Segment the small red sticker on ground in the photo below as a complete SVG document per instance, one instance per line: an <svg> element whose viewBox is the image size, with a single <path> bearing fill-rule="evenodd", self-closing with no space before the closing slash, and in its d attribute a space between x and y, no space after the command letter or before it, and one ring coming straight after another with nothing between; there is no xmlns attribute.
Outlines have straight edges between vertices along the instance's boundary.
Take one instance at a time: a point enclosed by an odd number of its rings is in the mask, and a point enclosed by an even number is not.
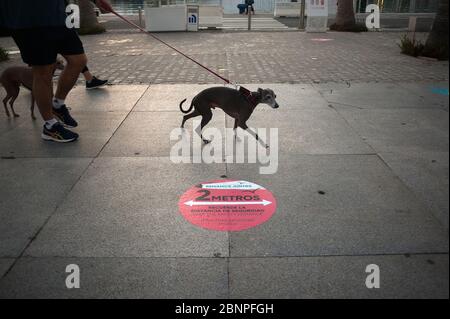
<svg viewBox="0 0 450 319"><path fill-rule="evenodd" d="M259 185L250 182L237 180L218 180L200 184L193 187L182 195L179 202L179 208L181 213L188 221L197 226L211 230L224 231L241 231L254 227L263 223L270 219L276 210L276 200L270 191Z"/></svg>

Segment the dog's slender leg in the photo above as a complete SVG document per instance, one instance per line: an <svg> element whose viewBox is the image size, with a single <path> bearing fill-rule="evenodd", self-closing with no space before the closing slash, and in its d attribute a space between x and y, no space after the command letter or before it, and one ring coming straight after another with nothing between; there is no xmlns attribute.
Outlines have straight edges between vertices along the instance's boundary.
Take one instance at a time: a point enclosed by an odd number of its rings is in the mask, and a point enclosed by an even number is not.
<svg viewBox="0 0 450 319"><path fill-rule="evenodd" d="M19 117L19 115L15 112L14 107L14 103L18 96L20 91L20 89L19 87L15 87L12 93L12 96L9 102L10 106L11 109L14 117Z"/></svg>
<svg viewBox="0 0 450 319"><path fill-rule="evenodd" d="M205 144L207 144L211 142L210 140L204 139L203 140L202 132L204 127L208 124L212 117L212 113L210 109L208 107L204 114L202 114L202 118L201 125L195 129L197 133Z"/></svg>
<svg viewBox="0 0 450 319"><path fill-rule="evenodd" d="M245 130L255 138L263 147L268 148L269 148L269 145L267 144L259 138L258 134L253 131L250 129L248 127L245 123L240 123L239 126L243 129Z"/></svg>
<svg viewBox="0 0 450 319"><path fill-rule="evenodd" d="M240 136L239 138L237 134L238 123L239 125L239 120L237 119L235 119L234 128L233 127L234 133L234 137L236 142L241 142Z"/></svg>
<svg viewBox="0 0 450 319"><path fill-rule="evenodd" d="M7 106L7 103L10 98L10 97L8 94L3 100L3 102L5 110L7 117L10 117L10 113Z"/></svg>
<svg viewBox="0 0 450 319"><path fill-rule="evenodd" d="M200 114L197 110L193 110L195 111L189 114L184 116L183 119L181 126L181 128L185 128L184 127L185 122L189 119L200 115Z"/></svg>
<svg viewBox="0 0 450 319"><path fill-rule="evenodd" d="M15 112L14 107L14 103L17 98L17 96L13 96L9 103L10 103L10 107L12 111L14 117L19 117L20 115Z"/></svg>
<svg viewBox="0 0 450 319"><path fill-rule="evenodd" d="M36 119L34 112L35 100L33 95L31 92L31 104L30 108L31 112L31 116L33 120L37 120Z"/></svg>

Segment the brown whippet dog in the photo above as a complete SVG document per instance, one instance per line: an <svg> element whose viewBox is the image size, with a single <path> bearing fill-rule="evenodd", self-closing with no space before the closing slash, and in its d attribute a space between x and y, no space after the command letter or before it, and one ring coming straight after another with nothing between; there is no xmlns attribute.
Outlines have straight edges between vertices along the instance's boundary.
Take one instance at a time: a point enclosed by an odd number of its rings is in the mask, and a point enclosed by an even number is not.
<svg viewBox="0 0 450 319"><path fill-rule="evenodd" d="M279 107L276 101L276 96L273 90L269 89L263 89L259 88L257 92L251 92L242 87L238 90L225 87L213 87L204 90L194 97L188 110L183 110L182 106L186 99L180 102L180 110L187 115L184 116L181 126L183 128L186 121L191 118L202 115L202 119L200 127L196 128L196 132L202 139L205 144L211 141L202 138L202 130L208 124L212 117L212 113L211 109L220 108L228 115L235 119L234 127L235 133L238 127L248 132L253 136L266 148L270 147L260 140L257 134L248 128L246 122L250 117L257 105L261 103L266 104L275 109ZM195 108L192 113L188 114L190 112Z"/></svg>
<svg viewBox="0 0 450 319"><path fill-rule="evenodd" d="M5 110L7 116L10 117L10 113L7 106L8 102L10 106L12 113L14 117L19 117L19 114L16 113L14 109L14 103L18 96L20 92L20 86L23 86L31 92L31 108L30 106L32 120L35 120L34 109L35 102L34 97L32 92L33 82L33 77L32 68L30 67L15 66L8 68L1 74L0 79L0 83L5 89L7 94L3 101L4 106ZM64 68L64 63L59 59L55 64L54 73L56 69L63 70Z"/></svg>

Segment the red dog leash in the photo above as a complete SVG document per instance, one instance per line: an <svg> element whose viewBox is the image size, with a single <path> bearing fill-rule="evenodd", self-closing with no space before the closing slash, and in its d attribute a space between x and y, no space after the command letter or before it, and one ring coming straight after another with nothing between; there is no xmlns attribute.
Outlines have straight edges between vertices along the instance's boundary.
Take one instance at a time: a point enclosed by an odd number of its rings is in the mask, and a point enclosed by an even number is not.
<svg viewBox="0 0 450 319"><path fill-rule="evenodd" d="M174 47L167 43L148 31L134 23L118 13L113 10L111 13L112 13L129 24L133 26L143 32L149 35L158 41L167 46L178 53L195 63L201 67L214 75L222 80L226 83L235 85L230 81L207 67L198 62L189 56L180 51Z"/></svg>

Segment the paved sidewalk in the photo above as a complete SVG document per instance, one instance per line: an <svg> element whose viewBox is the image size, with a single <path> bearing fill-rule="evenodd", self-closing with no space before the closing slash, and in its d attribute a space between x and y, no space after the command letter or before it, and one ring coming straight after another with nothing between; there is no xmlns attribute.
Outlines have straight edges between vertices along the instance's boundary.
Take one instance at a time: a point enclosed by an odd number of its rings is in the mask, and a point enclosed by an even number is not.
<svg viewBox="0 0 450 319"><path fill-rule="evenodd" d="M400 54L398 43L402 33L363 33L359 34L343 33L312 34L300 32L226 32L214 31L193 33L161 33L160 37L233 81L240 83L297 83L352 82L405 82L448 81L448 62L437 62L418 59ZM82 37L89 59L89 65L94 73L100 77L110 79L114 84L203 83L218 83L218 80L197 66L146 35L130 30L120 31L116 30L100 35ZM0 38L0 46L11 50L18 51L11 38ZM18 54L13 54L10 62L0 64L0 71L10 65L22 63ZM425 34L419 34L418 38L423 38Z"/></svg>
<svg viewBox="0 0 450 319"><path fill-rule="evenodd" d="M449 298L449 292L449 136L448 63L417 59L401 55L397 46L401 33L342 33L310 34L298 32L226 32L164 33L159 36L225 76L250 88L269 87L277 93L280 109L274 110L260 105L247 123L252 127L279 128L279 169L274 175L260 175L258 164L176 164L168 158L175 141L170 141L170 132L179 126L182 118L178 105L183 98L190 99L204 88L221 83L206 72L145 35L129 30L116 30L107 34L82 37L90 60L89 65L95 74L116 84L97 91L87 91L79 84L69 96L68 104L79 123L80 140L70 145L57 145L40 140L41 120L32 121L29 115L29 93L23 90L15 105L20 118L10 119L0 110L0 298L116 297L187 298ZM224 177L254 182L269 189L277 199L278 207L271 219L262 225L241 232L216 232L193 226L178 212L179 197L191 186ZM81 267L81 289L67 290L65 267L75 263ZM381 272L381 289L366 289L366 269L368 264L378 264ZM0 46L12 50L11 61L0 64L0 71L8 66L21 63L11 38L0 38ZM219 110L215 110L211 126L222 130L234 123ZM187 130L192 133L192 124L189 120Z"/></svg>
<svg viewBox="0 0 450 319"><path fill-rule="evenodd" d="M279 131L279 169L275 175L260 175L256 164L175 164L168 158L173 141L169 140L170 131L179 126L182 117L177 105L182 98L190 98L206 86L195 84L119 85L88 93L81 86L75 89L68 102L80 124L81 139L72 145L53 145L40 140L41 122L28 118L28 93L23 93L17 103L18 119L8 119L0 111L0 221L0 298L22 297L43 298L71 297L226 298L449 298L448 227L449 205L448 198L449 144L448 95L442 95L432 88L448 88L448 83L400 83L359 84L262 84L275 90L281 107L277 111L260 106L248 123L256 127L277 127ZM178 199L186 190L200 182L218 179L225 174L230 178L243 179L262 185L272 191L278 202L277 211L268 222L242 232L217 232L196 227L184 219L178 209ZM365 270L368 264L378 264L381 272L381 289L366 289ZM75 263L81 268L81 289L67 290L65 267ZM217 109L211 126L222 128L233 124Z"/></svg>

